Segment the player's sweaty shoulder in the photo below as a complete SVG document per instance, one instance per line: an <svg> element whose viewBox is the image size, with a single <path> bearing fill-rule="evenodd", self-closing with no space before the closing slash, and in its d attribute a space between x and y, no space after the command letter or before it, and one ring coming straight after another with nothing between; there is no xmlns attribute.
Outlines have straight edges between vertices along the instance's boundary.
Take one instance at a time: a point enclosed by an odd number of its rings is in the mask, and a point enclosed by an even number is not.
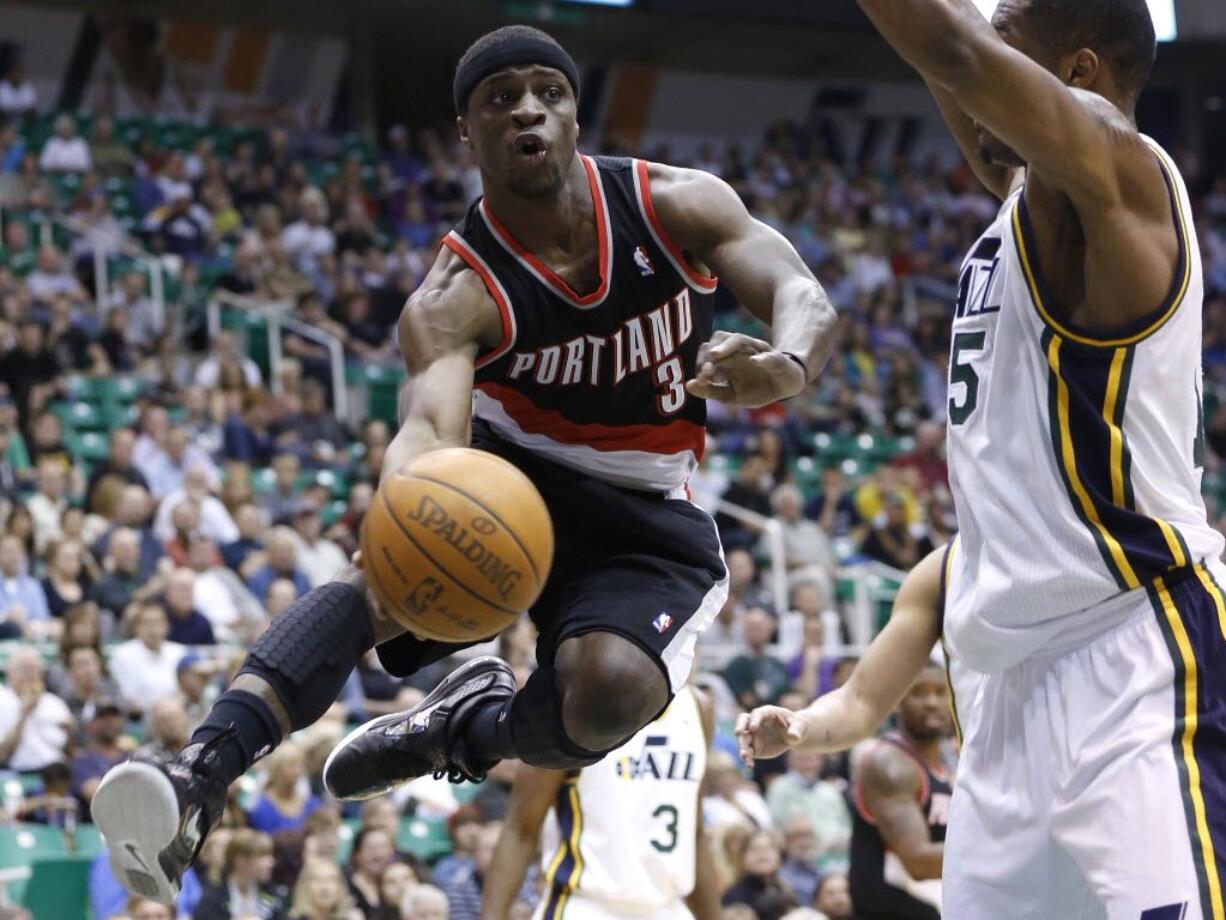
<svg viewBox="0 0 1226 920"><path fill-rule="evenodd" d="M655 212L663 226L682 247L700 252L726 237L729 229L748 216L744 206L732 188L720 178L708 172L656 163L648 163L647 170L650 183L650 194Z"/></svg>
<svg viewBox="0 0 1226 920"><path fill-rule="evenodd" d="M502 317L498 307L482 279L463 259L447 247L442 247L432 267L416 291L409 297L400 320L400 335L402 343L407 341L421 344L424 338L436 346L455 348L470 345L486 346L496 344L502 336Z"/></svg>
<svg viewBox="0 0 1226 920"><path fill-rule="evenodd" d="M891 742L878 740L863 753L859 766L859 778L862 791L867 797L896 795L902 793L912 794L918 791L922 781L920 769L914 759Z"/></svg>
<svg viewBox="0 0 1226 920"><path fill-rule="evenodd" d="M1113 103L1100 94L1072 87L1071 92L1084 113L1096 126L1103 141L1094 147L1096 159L1093 166L1076 188L1068 189L1074 202L1080 200L1096 209L1113 204L1144 212L1153 208L1156 201L1160 212L1167 209L1165 185L1152 148L1143 138L1134 122ZM1044 171L1040 166L1037 171L1041 177Z"/></svg>

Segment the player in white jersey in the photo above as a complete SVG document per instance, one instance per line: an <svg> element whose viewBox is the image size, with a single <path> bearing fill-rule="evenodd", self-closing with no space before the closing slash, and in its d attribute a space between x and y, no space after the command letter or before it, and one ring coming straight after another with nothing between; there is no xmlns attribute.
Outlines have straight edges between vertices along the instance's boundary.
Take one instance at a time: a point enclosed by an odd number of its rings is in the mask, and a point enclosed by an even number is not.
<svg viewBox="0 0 1226 920"><path fill-rule="evenodd" d="M597 764L574 772L558 772L523 766L517 778L488 877L482 918L506 918L540 842L545 889L534 920L610 920L614 918L641 917L656 920L716 920L721 910L710 852L702 827L699 787L705 772L712 719L709 702L688 687L680 691L662 715Z"/></svg>
<svg viewBox="0 0 1226 920"><path fill-rule="evenodd" d="M951 560L944 638L956 663L983 673L963 724L963 745L945 849L945 920L1107 917L1111 920L1223 920L1222 861L1226 856L1226 610L1221 591L1223 538L1209 526L1200 493L1202 278L1186 188L1170 158L1135 126L1135 105L1155 59L1154 31L1145 0L1002 0L990 25L969 0L858 0L879 31L924 77L979 177L1005 202L997 219L972 248L962 269L951 343L948 455L961 535Z"/></svg>

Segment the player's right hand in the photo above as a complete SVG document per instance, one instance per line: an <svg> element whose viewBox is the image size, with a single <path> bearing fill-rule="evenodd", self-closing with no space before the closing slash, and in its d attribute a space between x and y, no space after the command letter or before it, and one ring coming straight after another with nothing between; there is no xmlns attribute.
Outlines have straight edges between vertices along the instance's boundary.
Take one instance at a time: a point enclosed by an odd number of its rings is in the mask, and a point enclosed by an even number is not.
<svg viewBox="0 0 1226 920"><path fill-rule="evenodd" d="M756 758L768 759L777 757L801 743L805 736L808 720L804 713L776 706L764 706L742 714L738 718L735 730L741 757L747 766L752 767Z"/></svg>

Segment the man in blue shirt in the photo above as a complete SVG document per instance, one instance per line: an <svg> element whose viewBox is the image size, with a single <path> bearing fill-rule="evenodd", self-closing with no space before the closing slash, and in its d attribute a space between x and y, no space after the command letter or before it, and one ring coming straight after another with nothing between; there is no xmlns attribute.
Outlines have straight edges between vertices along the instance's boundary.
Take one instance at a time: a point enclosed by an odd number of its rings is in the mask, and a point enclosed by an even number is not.
<svg viewBox="0 0 1226 920"><path fill-rule="evenodd" d="M0 639L21 638L27 623L38 620L48 620L50 616L44 591L39 581L28 574L26 552L20 539L14 536L6 536L0 540Z"/></svg>

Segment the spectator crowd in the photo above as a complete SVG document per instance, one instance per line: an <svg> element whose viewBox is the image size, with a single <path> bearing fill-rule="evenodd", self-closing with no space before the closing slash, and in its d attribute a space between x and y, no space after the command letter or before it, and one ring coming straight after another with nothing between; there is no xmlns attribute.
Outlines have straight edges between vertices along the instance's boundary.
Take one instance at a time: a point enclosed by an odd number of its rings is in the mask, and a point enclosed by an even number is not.
<svg viewBox="0 0 1226 920"><path fill-rule="evenodd" d="M354 550L390 436L393 413L373 400L341 420L328 348L288 326L275 369L255 344L262 309L335 337L349 369L346 386L361 396L364 369L396 364L393 326L403 301L428 268L440 237L481 191L471 152L437 133L393 127L380 147L277 117L260 126L204 125L70 113L42 114L19 66L0 83L0 640L0 773L5 821L53 825L70 838L88 824L90 799L106 769L135 753L166 757L183 745L242 659L243 649L290 603L340 570ZM738 711L768 702L799 707L842 683L873 626L850 617L846 583L866 567L895 578L956 530L943 452L950 317L962 254L997 210L963 166L900 158L886 166L845 164L816 125L786 124L752 144L647 156L713 171L729 182L757 215L791 239L840 309L839 346L821 378L796 400L750 412L712 404L708 454L692 483L696 500L717 514L731 577L731 595L700 651L700 682L715 699L719 728L702 794L728 920L852 919L846 879L851 822L849 758L802 754L743 770L729 732ZM90 895L96 919L251 918L473 920L517 764L502 763L482 785L453 787L426 778L356 809L330 801L319 778L323 760L350 723L411 705L455 662L443 662L404 682L389 677L368 655L327 717L274 752L232 788L228 810L172 909L125 895L101 855L91 864ZM1190 173L1205 270L1206 498L1215 521L1222 512L1217 460L1226 443L1226 176ZM532 668L533 628L525 620L497 643L521 677ZM721 288L718 327L758 330ZM542 885L535 872L512 916L529 918ZM216 290L238 297L215 325L205 307ZM767 579L780 535L782 579Z"/></svg>

